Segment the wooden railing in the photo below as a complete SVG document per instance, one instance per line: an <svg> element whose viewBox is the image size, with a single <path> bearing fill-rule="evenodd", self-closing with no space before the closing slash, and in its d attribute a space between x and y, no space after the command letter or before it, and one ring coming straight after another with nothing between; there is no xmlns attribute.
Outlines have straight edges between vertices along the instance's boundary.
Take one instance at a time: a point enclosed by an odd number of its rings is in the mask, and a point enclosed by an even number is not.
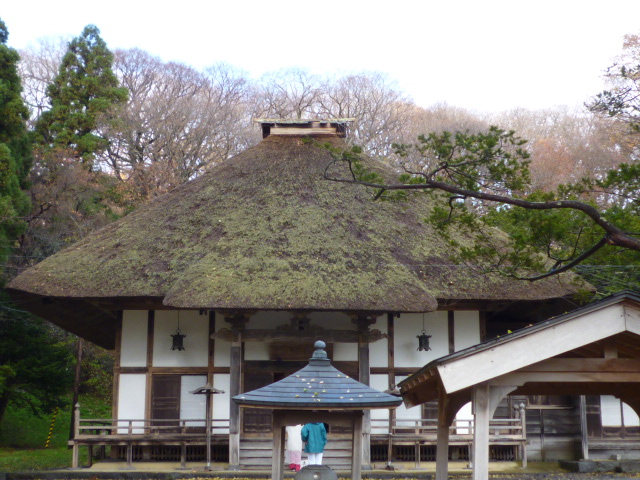
<svg viewBox="0 0 640 480"><path fill-rule="evenodd" d="M207 445L206 421L202 419L181 419L173 420L151 419L97 419L91 418L81 419L78 404L74 411L74 438L68 442L73 447L72 468L79 468L79 446L88 446L88 465L91 466L94 446L126 446L127 468L133 468L133 446L159 445L177 445L181 447L181 466L185 468L186 456L186 446L191 445ZM210 439L214 438L227 442L229 427L229 419L211 419Z"/></svg>
<svg viewBox="0 0 640 480"><path fill-rule="evenodd" d="M416 467L420 467L420 449L422 445L437 445L437 419L409 419L397 418L392 421L385 419L371 419L371 434L373 438L382 436L388 439L387 463L391 464L394 445L414 445ZM513 445L518 447L518 454L526 468L526 433L524 415L519 418L491 419L489 426L489 443L495 445ZM456 419L449 428L449 445L467 445L470 453L474 434L474 420Z"/></svg>
<svg viewBox="0 0 640 480"><path fill-rule="evenodd" d="M187 445L207 445L206 421L202 419L176 419L172 420L150 419L118 419L80 418L79 405L74 410L74 438L68 443L73 447L72 468L79 468L79 446L88 446L88 464L91 465L94 446L126 446L127 468L133 468L133 446L162 445L177 445L181 447L181 468L185 467ZM371 438L385 438L388 446L387 461L391 464L394 445L415 445L415 466L420 467L420 446L425 445L437 445L437 419L410 419L396 418L392 420L373 418L371 422ZM526 467L526 436L523 410L520 418L492 419L489 425L489 443L496 445L515 445L519 447L519 456ZM468 445L470 454L473 440L474 428L473 420L465 420L457 419L449 428L449 445ZM229 419L212 419L210 435L219 443L228 442Z"/></svg>

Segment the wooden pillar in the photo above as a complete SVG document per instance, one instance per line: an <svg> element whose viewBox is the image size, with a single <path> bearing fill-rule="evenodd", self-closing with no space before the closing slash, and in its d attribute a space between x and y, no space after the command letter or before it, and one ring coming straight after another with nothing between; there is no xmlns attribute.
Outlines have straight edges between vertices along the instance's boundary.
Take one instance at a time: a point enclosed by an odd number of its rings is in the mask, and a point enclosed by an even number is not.
<svg viewBox="0 0 640 480"><path fill-rule="evenodd" d="M489 385L487 382L474 386L473 393L474 434L473 441L473 480L488 480L489 439L489 423L490 417L489 396Z"/></svg>
<svg viewBox="0 0 640 480"><path fill-rule="evenodd" d="M526 439L526 406L523 402L518 406L521 423L522 432L521 430L523 440L520 447L520 451L522 466L523 469L526 469L528 460L527 456Z"/></svg>
<svg viewBox="0 0 640 480"><path fill-rule="evenodd" d="M488 480L489 460L489 422L501 400L508 394L517 388L516 386L491 386L487 381L474 386L473 393L474 428L473 445L473 480Z"/></svg>
<svg viewBox="0 0 640 480"><path fill-rule="evenodd" d="M145 427L150 427L153 423L152 416L153 418L153 376L151 372L153 367L153 354L155 347L154 341L155 321L155 311L149 309L147 319L147 342L146 363L147 369L145 391L145 413L144 418L146 419L144 423ZM142 447L143 460L150 460L151 456L150 447L145 447Z"/></svg>
<svg viewBox="0 0 640 480"><path fill-rule="evenodd" d="M580 415L581 437L581 458L584 460L588 460L589 456L588 439L587 414L586 396L581 394L580 399Z"/></svg>
<svg viewBox="0 0 640 480"><path fill-rule="evenodd" d="M388 387L389 391L396 389L395 369L394 348L394 314L390 312L387 316L387 355L388 377ZM388 414L388 439L387 462L387 468L392 469L393 445L393 426L395 423L396 413L396 409L389 409Z"/></svg>
<svg viewBox="0 0 640 480"><path fill-rule="evenodd" d="M359 382L368 386L370 385L370 357L368 336L369 326L376 320L367 317L358 319L359 339L358 348ZM370 410L365 410L362 421L362 449L361 453L362 463L362 469L371 470L370 442L371 430L371 414Z"/></svg>
<svg viewBox="0 0 640 480"><path fill-rule="evenodd" d="M73 439L77 438L79 430L80 418L80 408L79 403L75 403L73 410L73 416L72 429L74 433ZM78 442L74 442L72 448L72 468L75 469L79 468L79 447L77 443Z"/></svg>
<svg viewBox="0 0 640 480"><path fill-rule="evenodd" d="M283 467L284 461L284 448L285 436L283 431L285 427L278 413L274 411L272 418L273 441L274 449L272 457L273 459L271 479L276 480L282 480L284 477Z"/></svg>
<svg viewBox="0 0 640 480"><path fill-rule="evenodd" d="M234 335L230 348L230 397L229 395L230 409L229 438L229 470L240 470L240 447L241 413L239 405L230 399L240 394L242 375L242 332L244 325L247 321L247 317L241 314L236 314L225 318L227 322L231 324L231 329Z"/></svg>
<svg viewBox="0 0 640 480"><path fill-rule="evenodd" d="M436 475L435 480L448 480L448 464L449 442L449 429L452 419L451 408L449 400L442 385L439 386L438 411L437 438L436 463Z"/></svg>
<svg viewBox="0 0 640 480"><path fill-rule="evenodd" d="M352 449L352 455L353 459L352 463L351 480L361 480L362 460L362 452L363 444L362 439L363 415L356 414L353 428Z"/></svg>

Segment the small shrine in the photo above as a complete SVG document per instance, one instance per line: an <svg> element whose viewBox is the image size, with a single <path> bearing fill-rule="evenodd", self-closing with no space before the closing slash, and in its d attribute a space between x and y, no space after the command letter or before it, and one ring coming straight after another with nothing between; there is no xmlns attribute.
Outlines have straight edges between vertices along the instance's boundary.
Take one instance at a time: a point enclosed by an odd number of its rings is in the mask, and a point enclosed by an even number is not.
<svg viewBox="0 0 640 480"><path fill-rule="evenodd" d="M352 462L351 479L361 479L363 420L365 410L380 408L397 408L402 402L401 398L376 390L349 377L332 366L325 350L326 344L322 341L316 341L314 345L315 350L307 366L283 379L261 388L235 396L232 400L242 407L273 409L273 452L272 479L283 479L285 426L317 422L322 422L335 426L349 427L352 432Z"/></svg>

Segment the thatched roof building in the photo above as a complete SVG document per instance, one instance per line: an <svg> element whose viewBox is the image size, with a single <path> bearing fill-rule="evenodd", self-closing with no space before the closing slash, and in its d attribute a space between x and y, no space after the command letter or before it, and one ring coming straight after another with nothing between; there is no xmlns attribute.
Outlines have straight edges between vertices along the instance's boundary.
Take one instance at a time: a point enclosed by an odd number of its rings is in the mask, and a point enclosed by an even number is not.
<svg viewBox="0 0 640 480"><path fill-rule="evenodd" d="M441 303L505 302L561 298L573 294L576 288L559 277L531 283L480 274L450 261L450 246L441 240L423 220L429 207L425 198L416 198L407 203L375 202L363 187L324 180L323 171L333 158L327 150L308 140L307 123L296 123L297 129L283 128L284 135L277 135L277 123L267 124L264 141L98 231L22 273L10 283L9 290L22 307L102 346L114 347L117 312L129 308L160 309L165 308L239 310L410 312L432 311ZM345 146L339 135L325 135L318 127L310 132L336 147ZM387 166L373 163L377 169L395 177Z"/></svg>

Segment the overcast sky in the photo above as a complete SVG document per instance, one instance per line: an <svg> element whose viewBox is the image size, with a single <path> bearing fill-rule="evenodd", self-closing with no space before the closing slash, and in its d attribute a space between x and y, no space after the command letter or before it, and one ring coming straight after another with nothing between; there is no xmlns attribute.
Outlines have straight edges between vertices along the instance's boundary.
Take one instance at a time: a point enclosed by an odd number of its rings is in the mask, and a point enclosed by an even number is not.
<svg viewBox="0 0 640 480"><path fill-rule="evenodd" d="M564 105L579 105L603 88L602 73L620 52L624 34L640 33L640 0L438 0L356 0L326 1L282 0L183 0L179 1L115 0L5 0L0 9L0 16L9 29L9 45L20 50L44 37L78 36L86 24L96 24L110 49L138 47L165 60L178 61L197 68L224 61L256 78L266 72L286 67L302 67L317 75L368 71L386 72L419 105L427 107L438 102L483 112L497 111L518 107L538 109Z"/></svg>

